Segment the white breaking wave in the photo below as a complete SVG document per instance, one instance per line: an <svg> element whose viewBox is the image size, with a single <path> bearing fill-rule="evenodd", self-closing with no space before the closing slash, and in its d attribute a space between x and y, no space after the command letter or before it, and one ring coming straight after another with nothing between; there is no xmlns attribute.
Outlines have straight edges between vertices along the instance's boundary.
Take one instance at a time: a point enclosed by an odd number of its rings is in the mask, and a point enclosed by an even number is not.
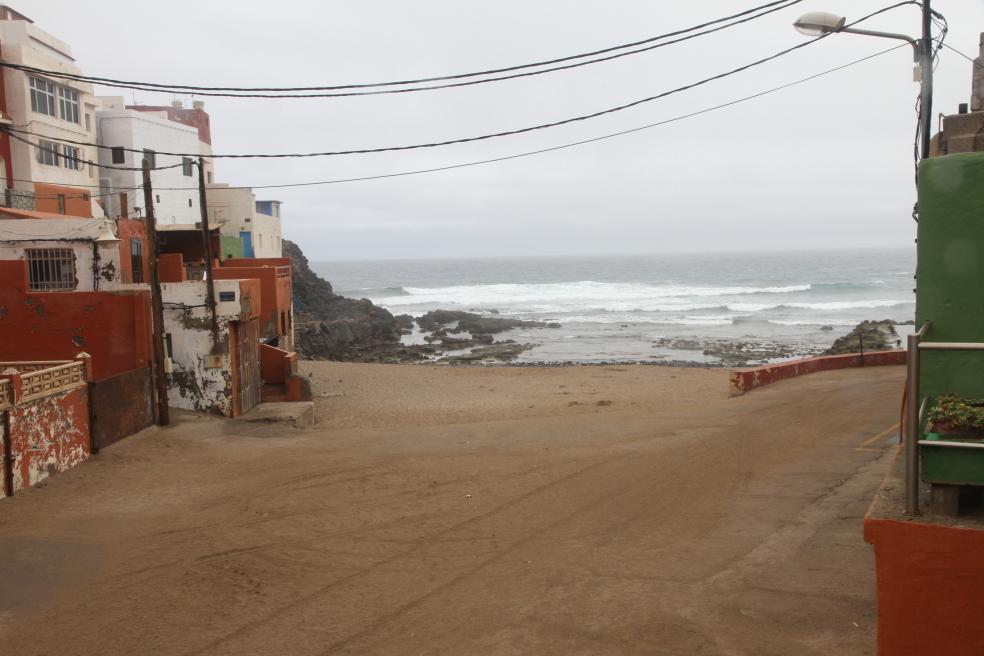
<svg viewBox="0 0 984 656"><path fill-rule="evenodd" d="M657 304L666 299L716 297L761 294L788 294L812 290L809 284L778 286L732 286L712 287L644 284L640 283L607 283L591 281L536 284L518 284L514 283L452 286L436 288L404 287L405 294L372 298L374 302L388 307L437 304L476 307L489 307L540 304L563 306L588 306L601 304L607 308L606 301L628 302Z"/></svg>

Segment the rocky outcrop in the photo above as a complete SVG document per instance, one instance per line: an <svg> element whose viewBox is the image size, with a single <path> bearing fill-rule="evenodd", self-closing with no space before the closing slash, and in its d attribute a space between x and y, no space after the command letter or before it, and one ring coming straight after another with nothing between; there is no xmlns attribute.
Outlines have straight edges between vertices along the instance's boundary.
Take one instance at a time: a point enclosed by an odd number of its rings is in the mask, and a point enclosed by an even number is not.
<svg viewBox="0 0 984 656"><path fill-rule="evenodd" d="M891 350L899 348L899 336L895 329L895 323L889 320L879 321L862 321L846 335L836 339L830 349L824 353L828 355L836 355L858 353L863 345L864 351L874 351Z"/></svg>
<svg viewBox="0 0 984 656"><path fill-rule="evenodd" d="M423 331L437 331L445 329L450 333L468 332L474 334L489 335L498 333L515 328L559 328L560 324L535 321L484 316L470 312L451 310L433 310L423 315L417 319L417 324ZM446 328L454 323L458 324L454 327Z"/></svg>
<svg viewBox="0 0 984 656"><path fill-rule="evenodd" d="M307 259L296 244L284 239L283 244L284 256L291 258L295 312L295 348L302 357L309 359L355 361L378 361L386 359L383 354L400 350L401 323L388 311L375 305L367 299L352 299L335 294L329 282L319 277L310 269Z"/></svg>

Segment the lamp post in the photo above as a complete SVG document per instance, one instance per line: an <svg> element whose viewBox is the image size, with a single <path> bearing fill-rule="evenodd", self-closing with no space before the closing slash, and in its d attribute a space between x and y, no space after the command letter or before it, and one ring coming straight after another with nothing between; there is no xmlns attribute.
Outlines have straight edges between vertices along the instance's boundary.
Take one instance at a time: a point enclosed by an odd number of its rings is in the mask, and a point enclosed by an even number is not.
<svg viewBox="0 0 984 656"><path fill-rule="evenodd" d="M918 40L903 34L865 30L845 26L846 18L824 12L811 12L800 17L794 24L795 29L804 34L815 37L840 32L894 39L906 41L913 47L914 59L918 64L913 76L920 84L920 154L922 159L929 158L931 129L933 67L933 53L931 27L933 13L930 6L931 0L922 0L922 27L921 36ZM906 514L919 515L919 477L918 440L921 433L919 387L919 344L925 326L908 340L907 409L904 438Z"/></svg>
<svg viewBox="0 0 984 656"><path fill-rule="evenodd" d="M919 65L914 71L914 80L920 82L920 143L921 158L928 158L930 146L933 74L932 65L931 16L930 0L922 0L922 38L918 39L902 34L861 29L845 26L846 18L825 12L811 12L803 15L793 24L794 28L801 33L810 36L820 36L832 33L846 33L894 39L906 41L913 47L914 60Z"/></svg>

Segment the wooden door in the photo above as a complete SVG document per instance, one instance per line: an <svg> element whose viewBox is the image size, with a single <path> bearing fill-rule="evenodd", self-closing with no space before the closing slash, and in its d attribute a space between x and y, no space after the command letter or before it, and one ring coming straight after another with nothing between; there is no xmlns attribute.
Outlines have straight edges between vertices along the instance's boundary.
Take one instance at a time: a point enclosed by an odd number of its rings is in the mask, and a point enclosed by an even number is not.
<svg viewBox="0 0 984 656"><path fill-rule="evenodd" d="M244 414L260 402L261 386L258 320L253 319L246 321L233 322L234 329L236 382L234 392L236 399L236 406L234 414Z"/></svg>

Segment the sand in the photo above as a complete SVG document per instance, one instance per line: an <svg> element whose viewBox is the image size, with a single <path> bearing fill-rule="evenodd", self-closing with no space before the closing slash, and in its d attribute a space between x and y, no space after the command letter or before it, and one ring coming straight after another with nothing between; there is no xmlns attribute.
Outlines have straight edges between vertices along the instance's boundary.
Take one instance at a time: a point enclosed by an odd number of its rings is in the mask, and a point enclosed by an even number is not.
<svg viewBox="0 0 984 656"><path fill-rule="evenodd" d="M181 415L173 427L149 430L106 449L84 465L0 504L0 640L10 654L825 654L874 654L875 612L873 557L861 534L862 516L886 467L905 369L886 367L829 372L787 381L729 400L725 372L657 367L485 368L304 363L318 389L319 425L305 431Z"/></svg>

